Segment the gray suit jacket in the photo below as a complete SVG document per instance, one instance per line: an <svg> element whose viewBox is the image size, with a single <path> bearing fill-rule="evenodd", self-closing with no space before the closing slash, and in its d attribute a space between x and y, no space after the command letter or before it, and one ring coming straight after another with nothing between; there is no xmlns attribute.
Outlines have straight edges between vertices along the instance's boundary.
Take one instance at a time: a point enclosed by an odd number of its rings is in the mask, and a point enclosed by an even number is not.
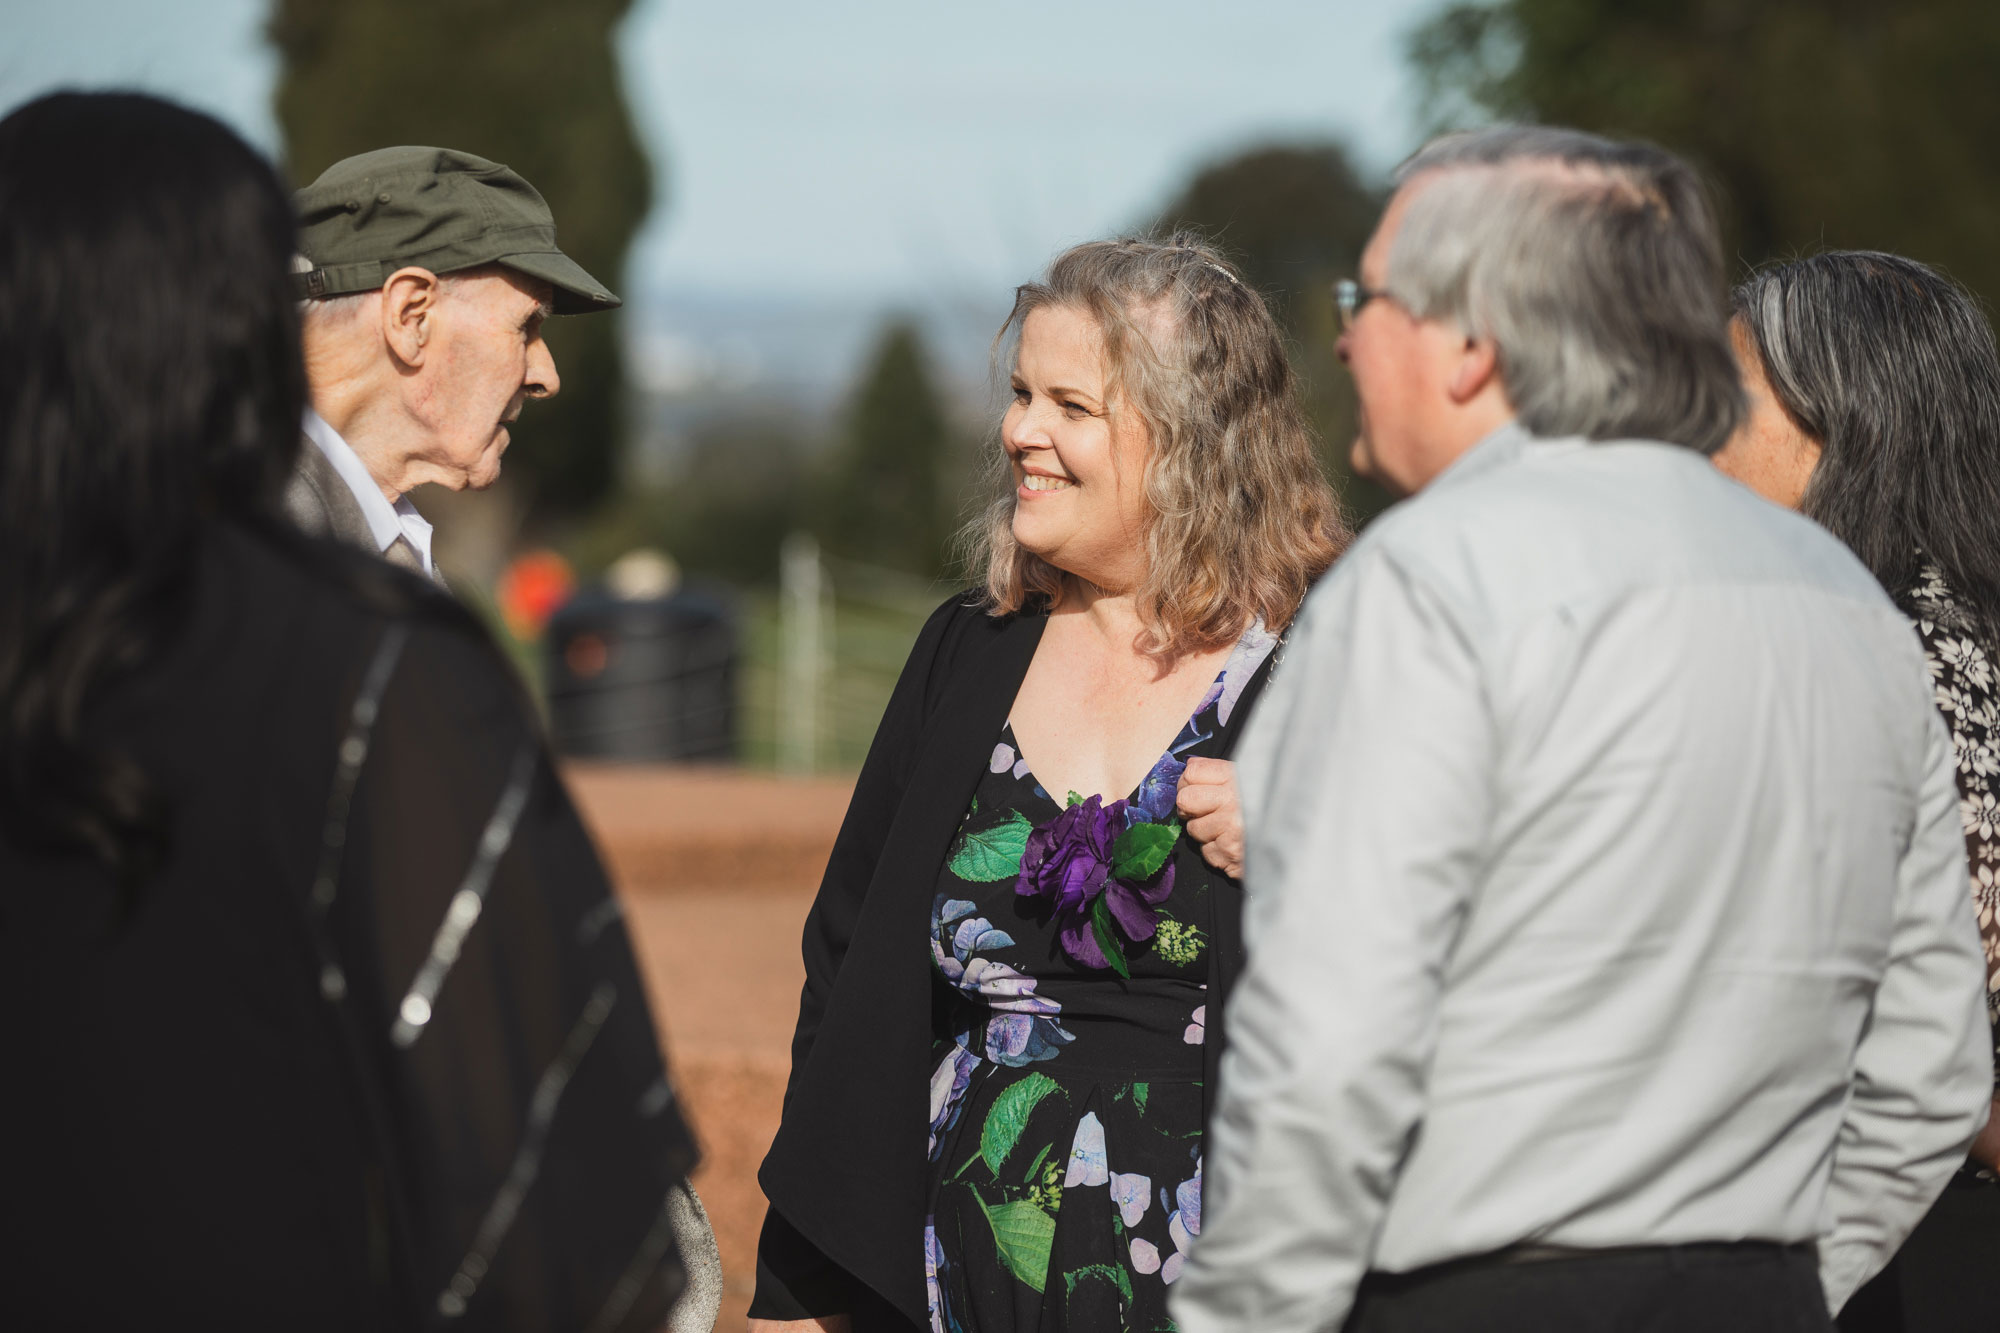
<svg viewBox="0 0 2000 1333"><path fill-rule="evenodd" d="M329 537L378 554L393 563L423 574L423 561L407 538L401 535L385 550L380 548L359 501L316 443L304 436L297 466L283 496L285 514L300 528L311 535ZM435 576L438 583L444 584L441 574Z"/></svg>

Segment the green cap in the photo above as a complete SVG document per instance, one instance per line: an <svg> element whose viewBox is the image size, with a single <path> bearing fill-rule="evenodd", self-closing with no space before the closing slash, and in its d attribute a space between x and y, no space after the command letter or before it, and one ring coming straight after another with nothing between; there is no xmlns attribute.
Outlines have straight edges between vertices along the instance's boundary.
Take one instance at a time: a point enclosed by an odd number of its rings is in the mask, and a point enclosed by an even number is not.
<svg viewBox="0 0 2000 1333"><path fill-rule="evenodd" d="M440 274L495 263L552 284L558 314L586 313L618 307L620 299L556 247L554 220L542 196L512 169L466 153L434 147L398 146L343 159L295 195L303 260L293 280L300 297L325 297L376 290L400 267L419 266Z"/></svg>

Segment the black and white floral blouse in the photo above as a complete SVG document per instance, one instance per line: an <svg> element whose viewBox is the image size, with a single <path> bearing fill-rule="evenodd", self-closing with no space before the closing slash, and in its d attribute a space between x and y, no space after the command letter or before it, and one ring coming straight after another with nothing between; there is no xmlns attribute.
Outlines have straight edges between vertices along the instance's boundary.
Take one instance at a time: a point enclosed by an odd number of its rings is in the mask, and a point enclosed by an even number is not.
<svg viewBox="0 0 2000 1333"><path fill-rule="evenodd" d="M1893 600L1915 624L1923 644L1937 704L1953 737L1957 754L1962 823L1968 851L1970 883L1989 974L1988 1013L1996 1032L1996 1070L2000 1070L2000 975L2000 674L1975 617L1958 601L1938 567L1925 560L1914 585Z"/></svg>

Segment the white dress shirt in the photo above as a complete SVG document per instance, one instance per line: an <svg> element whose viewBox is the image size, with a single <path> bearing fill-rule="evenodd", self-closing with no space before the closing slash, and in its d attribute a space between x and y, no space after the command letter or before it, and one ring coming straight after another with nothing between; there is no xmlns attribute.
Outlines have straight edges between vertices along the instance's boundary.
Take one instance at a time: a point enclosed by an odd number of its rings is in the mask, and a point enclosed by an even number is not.
<svg viewBox="0 0 2000 1333"><path fill-rule="evenodd" d="M304 413L303 431L321 451L356 498L380 549L386 552L398 537L406 538L420 560L424 574L434 579L437 575L431 551L433 527L404 495L391 504L356 452L330 424L309 406Z"/></svg>
<svg viewBox="0 0 2000 1333"><path fill-rule="evenodd" d="M1403 1271L1525 1243L1585 1247L1730 1241L1820 1242L1823 1284L1834 1309L1888 1258L1934 1199L1983 1121L1991 1085L1982 957L1969 902L1951 744L1933 705L1917 636L1855 558L1816 525L1755 498L1690 450L1661 444L1537 440L1511 424L1475 446L1427 490L1374 524L1309 599L1241 749L1238 780L1247 825L1246 972L1231 1000L1216 1122L1206 1149L1206 1223L1172 1305L1183 1332L1338 1330L1366 1269Z"/></svg>

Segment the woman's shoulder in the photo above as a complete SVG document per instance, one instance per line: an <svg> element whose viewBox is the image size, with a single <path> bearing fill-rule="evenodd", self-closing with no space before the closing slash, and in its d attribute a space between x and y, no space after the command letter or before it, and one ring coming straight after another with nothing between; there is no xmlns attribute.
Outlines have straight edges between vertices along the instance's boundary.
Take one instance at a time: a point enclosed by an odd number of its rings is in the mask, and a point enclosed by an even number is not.
<svg viewBox="0 0 2000 1333"><path fill-rule="evenodd" d="M1916 622L1927 635L1938 630L1955 633L1972 634L1977 630L1977 619L1970 608L1956 592L1940 566L1926 558L1921 562L1913 579L1904 587L1892 590L1892 600L1905 616Z"/></svg>
<svg viewBox="0 0 2000 1333"><path fill-rule="evenodd" d="M227 581L224 601L283 610L290 650L297 655L354 662L375 657L387 642L394 641L399 674L424 663L432 674L458 682L454 689L471 701L512 706L521 690L518 677L485 626L455 598L432 583L359 549L286 530L229 524L215 532L209 544L210 577Z"/></svg>
<svg viewBox="0 0 2000 1333"><path fill-rule="evenodd" d="M921 726L921 720L931 718L953 689L1018 687L1014 664L1023 671L1046 617L1034 611L995 615L977 589L952 593L932 611L912 643L891 708L893 714ZM968 685L968 677L977 679L978 685Z"/></svg>
<svg viewBox="0 0 2000 1333"><path fill-rule="evenodd" d="M985 647L1012 633L1018 633L1046 618L1031 610L1001 615L992 612L979 589L965 589L950 594L932 611L916 640L912 658L927 657L934 673L950 674Z"/></svg>
<svg viewBox="0 0 2000 1333"><path fill-rule="evenodd" d="M414 573L345 543L298 532L287 525L226 523L213 530L208 543L211 561L241 585L242 595L283 600L310 619L346 622L398 622L431 628L472 641L486 641L485 627L448 592Z"/></svg>

